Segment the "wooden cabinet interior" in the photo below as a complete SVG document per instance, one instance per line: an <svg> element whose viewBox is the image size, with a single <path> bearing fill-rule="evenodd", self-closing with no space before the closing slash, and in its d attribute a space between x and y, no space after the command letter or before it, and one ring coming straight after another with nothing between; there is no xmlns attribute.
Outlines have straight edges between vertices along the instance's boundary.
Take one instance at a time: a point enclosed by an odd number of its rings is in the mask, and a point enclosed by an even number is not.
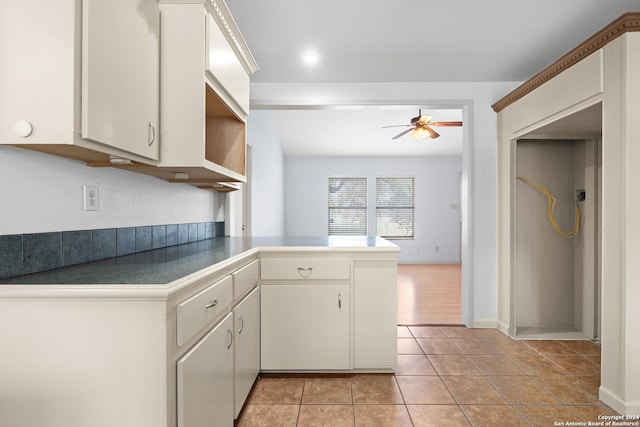
<svg viewBox="0 0 640 427"><path fill-rule="evenodd" d="M205 146L205 158L209 161L226 168L241 175L245 175L245 152L246 126L245 122L237 118L233 113L210 87L205 84L206 96L206 123Z"/></svg>

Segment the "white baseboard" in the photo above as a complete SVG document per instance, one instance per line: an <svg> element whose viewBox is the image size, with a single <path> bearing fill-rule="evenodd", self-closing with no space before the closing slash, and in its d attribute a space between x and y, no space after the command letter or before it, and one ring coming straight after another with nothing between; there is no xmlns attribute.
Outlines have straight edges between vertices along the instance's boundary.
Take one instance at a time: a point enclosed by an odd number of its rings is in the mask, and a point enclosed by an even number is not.
<svg viewBox="0 0 640 427"><path fill-rule="evenodd" d="M443 261L437 262L433 261L411 261L405 260L403 261L398 261L399 266L400 265L461 265L461 261Z"/></svg>
<svg viewBox="0 0 640 427"><path fill-rule="evenodd" d="M475 328L497 328L498 326L498 322L494 319L475 319L477 320L473 320L472 327Z"/></svg>
<svg viewBox="0 0 640 427"><path fill-rule="evenodd" d="M630 402L626 402L623 400L615 393L603 386L600 386L599 391L599 399L617 412L623 415L640 415L640 401Z"/></svg>
<svg viewBox="0 0 640 427"><path fill-rule="evenodd" d="M507 324L503 322L499 321L497 321L497 329L506 335L509 336L509 334L508 329L509 329Z"/></svg>

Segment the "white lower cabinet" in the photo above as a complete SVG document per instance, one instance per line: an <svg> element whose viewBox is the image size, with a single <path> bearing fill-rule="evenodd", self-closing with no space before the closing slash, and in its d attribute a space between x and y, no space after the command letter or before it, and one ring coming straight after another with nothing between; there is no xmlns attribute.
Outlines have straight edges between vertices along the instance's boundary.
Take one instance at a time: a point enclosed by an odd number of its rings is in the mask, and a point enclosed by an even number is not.
<svg viewBox="0 0 640 427"><path fill-rule="evenodd" d="M235 382L234 403L234 417L237 418L260 370L260 288L256 288L237 305L233 311L235 338L234 345L235 359L234 378Z"/></svg>
<svg viewBox="0 0 640 427"><path fill-rule="evenodd" d="M177 407L178 427L233 426L234 422L233 405L234 375L233 317L231 313L206 335L186 354L177 362Z"/></svg>
<svg viewBox="0 0 640 427"><path fill-rule="evenodd" d="M354 333L353 341L354 353L354 369L393 369L397 364L397 262L393 260L355 260L353 271L353 311Z"/></svg>
<svg viewBox="0 0 640 427"><path fill-rule="evenodd" d="M232 427L260 370L269 371L344 371L391 372L396 366L397 246L353 250L345 249L265 248L248 252L170 283L167 287L132 285L0 285L0 336L2 340L0 371L0 426L41 427Z"/></svg>
<svg viewBox="0 0 640 427"><path fill-rule="evenodd" d="M261 321L262 331L261 354L263 370L350 370L350 285L310 284L291 285L262 285L262 302Z"/></svg>

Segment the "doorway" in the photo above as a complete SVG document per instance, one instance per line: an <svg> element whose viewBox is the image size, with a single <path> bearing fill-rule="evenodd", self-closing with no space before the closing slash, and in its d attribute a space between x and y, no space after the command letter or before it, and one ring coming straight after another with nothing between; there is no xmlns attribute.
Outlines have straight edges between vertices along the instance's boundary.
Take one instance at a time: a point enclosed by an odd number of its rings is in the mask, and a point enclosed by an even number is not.
<svg viewBox="0 0 640 427"><path fill-rule="evenodd" d="M397 129L382 130L382 126L400 124L418 110L445 109L462 111L462 136L459 140L462 157L460 192L460 200L447 200L443 208L458 215L462 219L458 225L461 241L454 258L445 260L431 260L427 262L451 262L458 257L460 264L461 288L460 293L461 323L473 326L472 278L473 274L473 241L473 184L473 110L471 101L439 102L411 100L379 103L303 104L273 104L268 101L252 103L252 114L269 130L273 130L274 139L280 141L304 141L305 154L301 154L299 145L288 148L282 144L286 172L294 177L288 176L284 187L288 195L285 199L284 208L286 221L284 233L293 235L326 233L326 229L317 230L327 222L313 212L306 216L296 214L298 199L291 195L291 188L301 181L309 185L309 180L297 179L298 168L291 167L295 162L287 159L309 159L314 156L327 159L350 158L365 155L353 152L359 144L369 151L381 137L388 146L392 141L393 153L385 156L367 155L371 158L383 158L387 156L410 156L405 150L411 147L433 148L442 143L446 134L431 144L401 144L391 138L398 133ZM385 118L370 125L372 118L380 116L379 112L401 114L398 118ZM421 244L409 241L404 243L403 254L413 249L419 252ZM316 114L320 117L327 117L329 112L339 112L341 116L331 115L333 119L326 127L322 119L314 120ZM328 142L334 143L339 142L339 154L327 155ZM441 242L428 238L429 243L424 244L432 250L439 246L443 251ZM359 133L352 138L342 126L357 127ZM261 180L256 180L254 190L256 194L260 192ZM322 136L327 142L309 140L318 135ZM407 262L425 262L419 255ZM388 168L382 167L378 174L389 175ZM308 218L303 224L298 217ZM288 112L297 112L294 117ZM407 108L412 112L404 113ZM254 212L259 210L256 204Z"/></svg>

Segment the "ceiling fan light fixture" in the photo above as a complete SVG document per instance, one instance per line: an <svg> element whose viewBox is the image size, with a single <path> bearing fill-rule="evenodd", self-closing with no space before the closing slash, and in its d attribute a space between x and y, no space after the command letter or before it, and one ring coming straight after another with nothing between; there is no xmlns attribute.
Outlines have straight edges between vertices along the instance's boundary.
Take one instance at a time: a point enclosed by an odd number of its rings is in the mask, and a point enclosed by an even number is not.
<svg viewBox="0 0 640 427"><path fill-rule="evenodd" d="M412 138L417 139L423 139L429 136L427 130L421 127L417 127L417 128L413 130L410 134Z"/></svg>
<svg viewBox="0 0 640 427"><path fill-rule="evenodd" d="M383 126L383 128L392 127L407 127L409 128L392 137L393 141L409 133L411 137L418 140L429 137L433 139L441 137L431 126L443 126L447 127L456 126L462 126L462 121L454 121L432 122L432 117L427 115L422 115L421 110L419 110L419 116L412 118L409 125L399 125Z"/></svg>

